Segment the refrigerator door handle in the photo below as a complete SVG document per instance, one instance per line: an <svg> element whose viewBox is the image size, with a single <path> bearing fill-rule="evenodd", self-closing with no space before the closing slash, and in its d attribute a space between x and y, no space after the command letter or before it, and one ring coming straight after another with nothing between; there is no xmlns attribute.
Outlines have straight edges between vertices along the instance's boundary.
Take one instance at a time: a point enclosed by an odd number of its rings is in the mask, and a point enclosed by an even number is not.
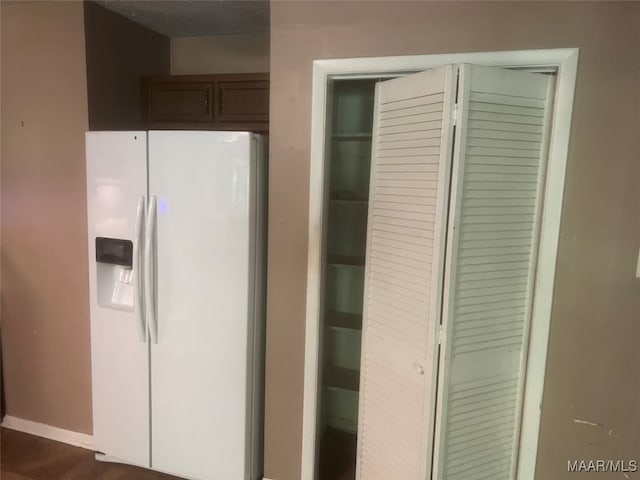
<svg viewBox="0 0 640 480"><path fill-rule="evenodd" d="M148 210L145 233L145 252L144 257L145 269L145 294L147 319L152 343L158 344L157 319L156 305L155 282L155 238L156 220L157 200L157 196L151 196Z"/></svg>
<svg viewBox="0 0 640 480"><path fill-rule="evenodd" d="M135 239L133 255L133 261L135 282L134 287L134 303L135 317L138 324L139 337L141 342L146 343L147 335L143 304L144 298L142 285L143 279L143 263L141 255L141 246L144 241L143 233L143 229L145 221L145 196L140 196L138 202L135 229Z"/></svg>

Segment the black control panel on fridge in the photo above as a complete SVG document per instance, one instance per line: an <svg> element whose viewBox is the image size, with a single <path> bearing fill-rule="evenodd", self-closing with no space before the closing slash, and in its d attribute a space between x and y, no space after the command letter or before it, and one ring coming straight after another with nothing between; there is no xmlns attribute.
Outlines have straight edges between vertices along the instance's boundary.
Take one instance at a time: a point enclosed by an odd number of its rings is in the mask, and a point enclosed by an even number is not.
<svg viewBox="0 0 640 480"><path fill-rule="evenodd" d="M96 253L96 261L98 262L118 265L132 268L133 250L133 244L131 240L116 239L100 237L96 237L95 241Z"/></svg>

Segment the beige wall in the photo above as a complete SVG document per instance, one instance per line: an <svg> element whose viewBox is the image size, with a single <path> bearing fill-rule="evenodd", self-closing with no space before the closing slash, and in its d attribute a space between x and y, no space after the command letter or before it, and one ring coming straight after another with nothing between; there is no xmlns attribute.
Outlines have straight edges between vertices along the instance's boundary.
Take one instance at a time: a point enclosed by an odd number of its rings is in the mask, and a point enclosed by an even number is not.
<svg viewBox="0 0 640 480"><path fill-rule="evenodd" d="M640 244L640 160L640 4L635 3L415 2L281 2L271 2L271 70L270 175L266 388L265 476L275 480L296 480L300 477L303 385L312 63L313 59L565 47L581 47L562 222L537 475L542 480L566 478L567 459L638 459L640 440L640 387L637 380L640 361L640 282L633 275ZM574 419L588 420L600 426L593 427L575 423Z"/></svg>
<svg viewBox="0 0 640 480"><path fill-rule="evenodd" d="M269 32L254 33L183 37L171 38L171 75L189 74L248 73L269 71Z"/></svg>
<svg viewBox="0 0 640 480"><path fill-rule="evenodd" d="M84 433L91 433L91 392L85 191L84 132L88 127L83 16L82 2L1 2L1 52L2 196L2 337L8 414L22 418Z"/></svg>

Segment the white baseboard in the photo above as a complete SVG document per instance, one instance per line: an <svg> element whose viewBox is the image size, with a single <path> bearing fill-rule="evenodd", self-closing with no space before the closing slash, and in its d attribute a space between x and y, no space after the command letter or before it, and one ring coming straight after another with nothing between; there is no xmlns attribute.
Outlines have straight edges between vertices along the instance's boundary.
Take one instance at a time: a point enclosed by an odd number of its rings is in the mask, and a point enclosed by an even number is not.
<svg viewBox="0 0 640 480"><path fill-rule="evenodd" d="M90 450L94 450L93 439L92 435L70 431L56 427L7 415L2 422L2 427L45 438L56 441L65 443Z"/></svg>

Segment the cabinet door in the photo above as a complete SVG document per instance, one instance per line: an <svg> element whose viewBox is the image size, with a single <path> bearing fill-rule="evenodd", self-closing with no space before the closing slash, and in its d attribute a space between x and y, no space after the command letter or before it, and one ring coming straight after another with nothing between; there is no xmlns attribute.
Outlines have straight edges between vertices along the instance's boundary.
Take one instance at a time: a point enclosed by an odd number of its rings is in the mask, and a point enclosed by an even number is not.
<svg viewBox="0 0 640 480"><path fill-rule="evenodd" d="M218 101L217 122L223 123L236 123L241 124L264 123L268 123L269 107L269 84L268 80L260 81L233 81L221 80L217 82Z"/></svg>
<svg viewBox="0 0 640 480"><path fill-rule="evenodd" d="M443 262L444 240L450 168L452 127L451 122L457 67L447 66L377 84L375 103L365 277L357 471L358 478L364 480L424 480L429 472L434 407L437 349Z"/></svg>
<svg viewBox="0 0 640 480"><path fill-rule="evenodd" d="M435 478L460 480L513 479L519 438L520 414L533 289L546 153L546 140L553 82L547 75L463 64L460 70L458 100L459 115L454 153L443 314L444 339L442 346L436 437Z"/></svg>
<svg viewBox="0 0 640 480"><path fill-rule="evenodd" d="M209 82L153 82L151 85L149 109L149 117L151 121L180 122L213 122L213 83Z"/></svg>
<svg viewBox="0 0 640 480"><path fill-rule="evenodd" d="M250 239L255 230L250 216L255 196L251 188L251 176L255 174L255 157L251 153L251 135L246 133L202 132L167 132L151 131L149 135L149 195L157 201L156 280L157 343L151 345L152 453L152 468L178 475L198 479L246 479L248 474L251 428L251 371L249 343L252 333L250 322L254 313L249 304L253 265L250 261Z"/></svg>

